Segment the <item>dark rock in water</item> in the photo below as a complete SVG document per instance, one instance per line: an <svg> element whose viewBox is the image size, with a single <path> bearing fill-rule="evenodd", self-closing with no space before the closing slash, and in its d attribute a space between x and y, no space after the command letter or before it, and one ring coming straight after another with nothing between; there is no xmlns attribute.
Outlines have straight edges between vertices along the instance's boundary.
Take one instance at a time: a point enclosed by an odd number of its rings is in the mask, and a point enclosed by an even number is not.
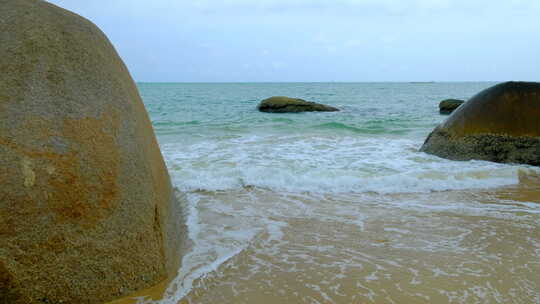
<svg viewBox="0 0 540 304"><path fill-rule="evenodd" d="M262 112L279 113L313 112L313 111L326 112L339 111L339 109L329 106L312 102L310 102L300 99L281 96L275 96L264 100L257 106L258 110Z"/></svg>
<svg viewBox="0 0 540 304"><path fill-rule="evenodd" d="M440 114L450 114L462 104L465 102L463 100L451 99L447 99L440 102L439 105Z"/></svg>
<svg viewBox="0 0 540 304"><path fill-rule="evenodd" d="M540 166L540 83L534 82L505 82L484 90L459 107L445 122L435 128L422 146L421 151L455 160L465 160L476 159L507 163L520 163Z"/></svg>
<svg viewBox="0 0 540 304"><path fill-rule="evenodd" d="M149 119L134 83L122 61L104 34L88 20L41 0L0 0L0 303L102 303L158 283L177 272L181 257L180 250L186 231L182 224L181 207L175 195Z"/></svg>

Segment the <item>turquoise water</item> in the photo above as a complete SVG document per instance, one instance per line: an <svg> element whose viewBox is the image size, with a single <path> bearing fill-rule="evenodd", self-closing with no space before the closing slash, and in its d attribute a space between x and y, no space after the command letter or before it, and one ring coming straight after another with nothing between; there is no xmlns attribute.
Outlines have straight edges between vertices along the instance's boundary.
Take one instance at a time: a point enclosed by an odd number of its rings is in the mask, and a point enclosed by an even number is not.
<svg viewBox="0 0 540 304"><path fill-rule="evenodd" d="M175 187L179 189L193 246L184 256L182 267L161 301L140 303L176 303L181 300L193 303L540 303L540 203L540 190L520 183L520 176L539 174L538 168L481 161L450 161L418 151L429 132L447 117L438 114L438 101L449 98L467 99L493 83L326 83L154 84L140 83L139 87ZM257 112L256 107L260 100L277 95L295 97L339 107L341 112L280 114Z"/></svg>
<svg viewBox="0 0 540 304"><path fill-rule="evenodd" d="M458 162L444 161L417 151L432 128L446 117L438 114L438 101L448 98L468 98L492 83L273 83L247 84L140 84L140 89L176 186L183 190L222 190L253 186L277 190L298 191L362 192L369 191L381 192L422 191L473 188L502 185L516 182L516 170L507 166L481 162L472 162L465 166ZM340 107L341 112L280 114L258 112L256 107L260 100L277 95L296 97ZM479 174L487 175L485 179L475 178Z"/></svg>
<svg viewBox="0 0 540 304"><path fill-rule="evenodd" d="M241 136L251 134L323 134L364 135L362 136L387 135L407 136L414 135L422 136L436 124L442 120L437 111L438 101L448 98L467 99L482 89L489 87L493 83L277 83L213 84L151 84L141 83L139 87L157 133L164 142L180 137L191 140L214 138L218 136ZM267 114L256 111L256 106L261 100L272 96L291 96L336 106L343 110L338 113Z"/></svg>

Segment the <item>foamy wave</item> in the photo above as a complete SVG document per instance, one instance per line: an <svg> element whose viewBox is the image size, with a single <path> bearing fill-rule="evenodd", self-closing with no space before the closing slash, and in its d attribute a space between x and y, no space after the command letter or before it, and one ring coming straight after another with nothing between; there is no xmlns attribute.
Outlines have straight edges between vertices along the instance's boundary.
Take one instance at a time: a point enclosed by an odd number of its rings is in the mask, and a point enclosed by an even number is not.
<svg viewBox="0 0 540 304"><path fill-rule="evenodd" d="M524 166L500 164L482 161L450 161L416 151L421 141L398 139L351 137L251 136L224 142L206 142L184 146L180 144L167 144L162 147L174 181L177 187L185 191L204 190L227 190L251 186L289 192L328 192L333 193L354 192L401 193L487 188L518 184L518 170Z"/></svg>
<svg viewBox="0 0 540 304"><path fill-rule="evenodd" d="M166 304L176 304L192 290L194 281L195 281L218 269L219 266L245 249L256 234L260 232L260 228L246 225L224 226L217 227L210 222L204 221L201 217L197 207L200 197L194 194L189 194L186 196L188 204L188 215L186 224L188 228L189 237L193 242L191 249L183 258L182 265L176 278L170 283L168 288L165 292L162 300L156 301L143 301L139 303L148 304L153 303ZM215 210L219 209L217 205Z"/></svg>

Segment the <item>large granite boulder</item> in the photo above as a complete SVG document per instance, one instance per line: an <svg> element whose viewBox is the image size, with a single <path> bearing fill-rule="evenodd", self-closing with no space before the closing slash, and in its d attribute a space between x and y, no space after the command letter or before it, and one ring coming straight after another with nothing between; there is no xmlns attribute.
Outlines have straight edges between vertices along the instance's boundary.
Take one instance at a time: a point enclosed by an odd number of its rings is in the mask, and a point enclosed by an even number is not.
<svg viewBox="0 0 540 304"><path fill-rule="evenodd" d="M326 112L339 111L339 109L329 106L312 102L307 101L300 99L281 96L275 96L264 100L260 102L258 106L258 110L262 112L279 113L286 113L293 112L291 113L302 112L311 112L315 111L320 112Z"/></svg>
<svg viewBox="0 0 540 304"><path fill-rule="evenodd" d="M447 99L442 101L439 104L439 110L440 114L450 114L462 104L465 102L463 100L453 99Z"/></svg>
<svg viewBox="0 0 540 304"><path fill-rule="evenodd" d="M176 271L180 261L180 248L185 231L182 223L180 206L177 201L148 117L135 85L127 69L104 34L90 22L77 15L41 0L0 0L0 303L101 303L160 282Z"/></svg>
<svg viewBox="0 0 540 304"><path fill-rule="evenodd" d="M455 160L466 160L475 159L509 163L520 163L540 166L540 83L532 82L505 82L484 90L463 104L429 135L421 149L422 151Z"/></svg>

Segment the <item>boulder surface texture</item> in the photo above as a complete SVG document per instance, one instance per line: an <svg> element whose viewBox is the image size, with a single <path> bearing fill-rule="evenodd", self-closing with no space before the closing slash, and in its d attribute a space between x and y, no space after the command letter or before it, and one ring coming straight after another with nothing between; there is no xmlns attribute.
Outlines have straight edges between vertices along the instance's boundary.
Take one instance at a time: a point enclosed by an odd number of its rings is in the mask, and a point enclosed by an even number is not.
<svg viewBox="0 0 540 304"><path fill-rule="evenodd" d="M440 114L450 114L462 104L465 102L463 100L451 99L447 99L442 101L439 104L439 108Z"/></svg>
<svg viewBox="0 0 540 304"><path fill-rule="evenodd" d="M437 155L441 157L456 160L467 160L474 159L508 163L520 163L540 166L540 83L532 82L505 82L482 91L461 106L449 116L447 120L440 125L429 135L421 149L421 151Z"/></svg>
<svg viewBox="0 0 540 304"><path fill-rule="evenodd" d="M325 112L339 111L339 109L329 106L313 102L309 102L301 99L285 97L283 96L275 96L264 100L260 102L258 106L258 110L262 112L278 113L299 112L311 112L316 111L321 112Z"/></svg>
<svg viewBox="0 0 540 304"><path fill-rule="evenodd" d="M104 34L90 22L75 14L40 0L0 0L0 303L101 303L160 282L176 271L180 261L179 250L184 233L180 206L177 202L147 114L129 72Z"/></svg>

